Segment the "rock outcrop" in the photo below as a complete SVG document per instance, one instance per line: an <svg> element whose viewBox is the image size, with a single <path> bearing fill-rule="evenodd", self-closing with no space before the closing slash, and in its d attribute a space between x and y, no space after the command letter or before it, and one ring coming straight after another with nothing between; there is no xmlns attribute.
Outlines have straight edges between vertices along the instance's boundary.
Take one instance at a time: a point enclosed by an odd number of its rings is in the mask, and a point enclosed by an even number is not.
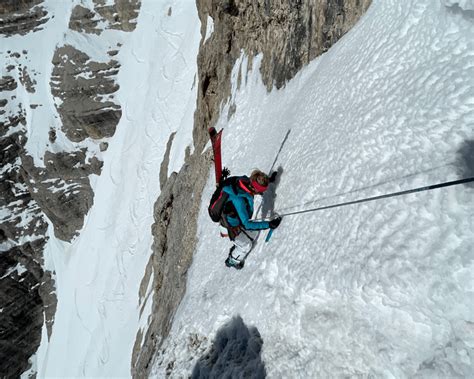
<svg viewBox="0 0 474 379"><path fill-rule="evenodd" d="M0 4L0 35L6 36L8 37L16 34L23 35L33 31L41 30L41 25L45 23L49 20L48 14L42 5L43 0L3 0Z"/></svg>
<svg viewBox="0 0 474 379"><path fill-rule="evenodd" d="M73 10L69 24L69 28L76 31L91 34L99 34L104 30L99 27L99 23L105 23L107 29L113 29L130 32L134 30L136 26L136 21L141 2L140 0L116 0L113 4L109 4L104 0L93 0L93 8L87 8L81 5L77 5Z"/></svg>
<svg viewBox="0 0 474 379"><path fill-rule="evenodd" d="M102 18L108 22L108 28L120 30L129 32L134 30L136 26L136 21L141 2L140 0L117 0L110 6L106 0L93 0L94 6L96 11Z"/></svg>
<svg viewBox="0 0 474 379"><path fill-rule="evenodd" d="M87 138L100 139L113 136L116 126L121 118L121 110L119 105L112 101L113 95L119 88L115 81L120 66L117 61L100 62L92 61L87 54L69 45L65 45L57 49L52 62L54 66L51 78L51 90L53 95L61 100L57 109L62 121L62 130L66 135L68 139L74 142L80 142Z"/></svg>
<svg viewBox="0 0 474 379"><path fill-rule="evenodd" d="M50 336L56 305L56 298L54 292L54 282L49 272L43 270L42 253L45 242L45 238L40 238L35 241L13 247L1 253L3 257L0 261L0 298L2 302L2 311L0 315L0 371L3 377L19 377L28 367L28 358L35 353L41 339L41 329L45 321L49 337Z"/></svg>
<svg viewBox="0 0 474 379"><path fill-rule="evenodd" d="M46 168L39 168L35 166L32 157L28 156L23 157L21 173L27 180L27 187L41 210L53 224L56 237L66 241L71 240L83 226L84 217L92 205L93 201L93 193L90 185L89 174L100 175L102 164L95 156L86 162L86 148L70 153L62 152L54 154L46 151L44 159Z"/></svg>
<svg viewBox="0 0 474 379"><path fill-rule="evenodd" d="M2 163L0 173L0 253L2 257L0 264L0 299L2 309L0 313L0 372L7 377L17 377L28 367L28 359L36 350L39 344L43 322L45 321L50 334L56 306L52 273L43 270L43 250L46 240L47 223L41 210L28 188L29 177L22 172L22 160L25 156L24 147L26 140L26 127L25 112L20 104L8 105L18 84L12 77L4 77L0 82L2 100L0 100L2 122L0 122L0 159Z"/></svg>
<svg viewBox="0 0 474 379"><path fill-rule="evenodd" d="M202 156L198 154L187 155L185 164L178 173L173 172L166 182L159 198L154 207L154 218L155 222L152 227L154 237L153 254L149 264L154 273L153 314L141 350L134 350L132 373L134 377L145 377L151 367L152 358L171 328L171 319L186 290L186 275L192 260L193 251L196 243L197 217L200 207L201 194L207 180L211 156L209 151Z"/></svg>
<svg viewBox="0 0 474 379"><path fill-rule="evenodd" d="M98 27L100 20L95 12L81 5L76 5L72 12L72 14L69 23L69 28L78 32L89 34L95 34L99 35L102 31L102 29Z"/></svg>
<svg viewBox="0 0 474 379"><path fill-rule="evenodd" d="M150 325L145 335L138 333L136 346L142 346L141 351L135 350L132 361L132 375L137 378L147 376L157 352L169 332L174 314L185 291L187 271L191 263L197 228L196 221L201 200L201 193L207 179L211 161L209 152L200 155L208 140L207 128L215 124L218 118L221 104L229 99L231 86L230 77L235 62L243 52L251 58L262 52L263 58L260 70L267 89L280 88L298 72L304 65L326 50L354 25L370 4L370 0L299 0L290 2L215 0L198 0L197 5L202 25L201 30L202 37L198 60L199 86L193 133L194 153L186 156L185 164L179 173L173 173L166 183L155 207L155 222L152 229L154 235L153 256L149 264L153 268L155 293ZM205 41L208 16L212 17L214 24L213 34Z"/></svg>
<svg viewBox="0 0 474 379"><path fill-rule="evenodd" d="M24 127L26 123L22 110L20 108L19 113L9 116L6 122L0 123L0 157L2 164L2 168L0 172L0 191L2 195L0 198L0 210L2 208L0 232L5 238L15 244L19 244L25 237L35 235L44 236L47 228L46 222L38 205L34 199L28 189L28 178L23 175L21 171L22 159L22 154L24 154L24 146L26 142L26 131Z"/></svg>

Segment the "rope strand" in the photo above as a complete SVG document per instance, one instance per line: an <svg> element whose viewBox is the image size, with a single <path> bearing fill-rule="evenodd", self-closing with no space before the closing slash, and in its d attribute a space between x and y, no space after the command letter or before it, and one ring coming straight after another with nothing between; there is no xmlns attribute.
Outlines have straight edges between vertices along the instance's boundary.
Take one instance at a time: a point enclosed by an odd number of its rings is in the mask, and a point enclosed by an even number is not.
<svg viewBox="0 0 474 379"><path fill-rule="evenodd" d="M470 177L462 179L440 183L432 185L420 187L413 189L406 190L377 196L366 198L325 206L303 210L281 214L278 215L282 217L312 212L339 207L356 204L383 199L385 198L401 196L403 195L436 189L446 187L473 182L474 182L474 177Z"/></svg>

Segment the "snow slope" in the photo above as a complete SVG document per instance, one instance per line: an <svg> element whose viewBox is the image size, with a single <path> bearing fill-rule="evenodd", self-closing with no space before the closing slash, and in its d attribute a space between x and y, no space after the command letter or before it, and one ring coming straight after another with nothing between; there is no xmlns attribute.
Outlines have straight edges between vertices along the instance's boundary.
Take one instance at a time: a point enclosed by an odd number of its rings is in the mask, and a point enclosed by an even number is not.
<svg viewBox="0 0 474 379"><path fill-rule="evenodd" d="M159 172L170 134L176 132L170 156L170 170L178 170L184 161L184 150L192 141L192 122L196 99L196 59L200 38L200 24L195 5L171 1L142 0L136 30L131 33L105 30L101 36L90 35L86 37L70 30L64 37L66 41L94 56L119 43L123 44L116 58L122 65L118 79L120 89L116 94L124 113L107 150L103 155L104 165L101 175L93 178L94 204L87 216L79 237L71 243L60 242L51 234L45 253L45 260L48 268L56 271L58 306L51 338L49 342L44 328L40 349L32 361L40 377L93 377L108 376L125 377L130 375L132 349L139 329L145 327L152 303L139 298L139 287L151 253L153 213L153 205L160 193ZM46 84L50 72L43 70ZM42 156L42 147L34 156ZM56 42L52 41L51 56Z"/></svg>
<svg viewBox="0 0 474 379"><path fill-rule="evenodd" d="M241 272L223 266L230 243L219 238L217 227L207 218L206 203L213 190L213 174L211 170L199 220L199 241L188 279L187 292L176 316L170 336L155 363L153 374L160 378L173 366L172 377L186 377L217 335L218 349L224 355L226 340L235 357L216 368L215 375L233 374L248 342L245 326L257 328L263 340L262 358L269 378L297 378L353 376L398 377L472 377L474 353L474 268L474 188L464 185L285 218L267 245L262 238ZM290 129L274 167L282 170L274 208L282 213L392 192L459 178L465 164L458 153L472 147L474 136L474 20L469 2L441 1L375 0L365 16L342 40L301 72L284 89L267 94L256 67L245 77L246 57L242 57L244 85L236 90L239 62L235 65L233 99L238 109L229 122L223 115L217 127L224 127L223 160L235 174L248 174L254 167L269 170ZM237 314L243 318L243 327L234 318Z"/></svg>

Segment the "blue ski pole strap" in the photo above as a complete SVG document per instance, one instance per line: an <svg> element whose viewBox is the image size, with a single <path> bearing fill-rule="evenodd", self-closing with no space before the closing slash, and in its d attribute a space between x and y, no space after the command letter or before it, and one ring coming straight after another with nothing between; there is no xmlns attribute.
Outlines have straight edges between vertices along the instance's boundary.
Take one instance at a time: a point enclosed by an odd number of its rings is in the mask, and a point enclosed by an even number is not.
<svg viewBox="0 0 474 379"><path fill-rule="evenodd" d="M270 229L269 232L268 232L266 237L265 240L266 243L270 241L271 235L272 237L273 231L275 229Z"/></svg>

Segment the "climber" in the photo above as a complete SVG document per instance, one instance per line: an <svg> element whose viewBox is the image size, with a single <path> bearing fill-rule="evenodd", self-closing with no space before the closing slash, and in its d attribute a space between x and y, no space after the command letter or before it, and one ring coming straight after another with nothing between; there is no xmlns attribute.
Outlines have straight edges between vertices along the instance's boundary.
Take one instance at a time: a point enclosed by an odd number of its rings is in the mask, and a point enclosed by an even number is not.
<svg viewBox="0 0 474 379"><path fill-rule="evenodd" d="M257 231L267 229L274 229L278 227L281 221L281 217L277 216L269 221L251 221L254 209L254 195L262 195L267 189L270 183L274 182L278 172L274 172L270 177L259 170L254 170L250 176L230 177L223 180L221 184L220 195L217 200L211 202L211 206L214 204L218 205L219 199L222 199L220 223L221 237L229 237L234 244L231 248L225 263L227 267L234 267L241 270L245 261L238 259L244 257L252 248L257 235Z"/></svg>

